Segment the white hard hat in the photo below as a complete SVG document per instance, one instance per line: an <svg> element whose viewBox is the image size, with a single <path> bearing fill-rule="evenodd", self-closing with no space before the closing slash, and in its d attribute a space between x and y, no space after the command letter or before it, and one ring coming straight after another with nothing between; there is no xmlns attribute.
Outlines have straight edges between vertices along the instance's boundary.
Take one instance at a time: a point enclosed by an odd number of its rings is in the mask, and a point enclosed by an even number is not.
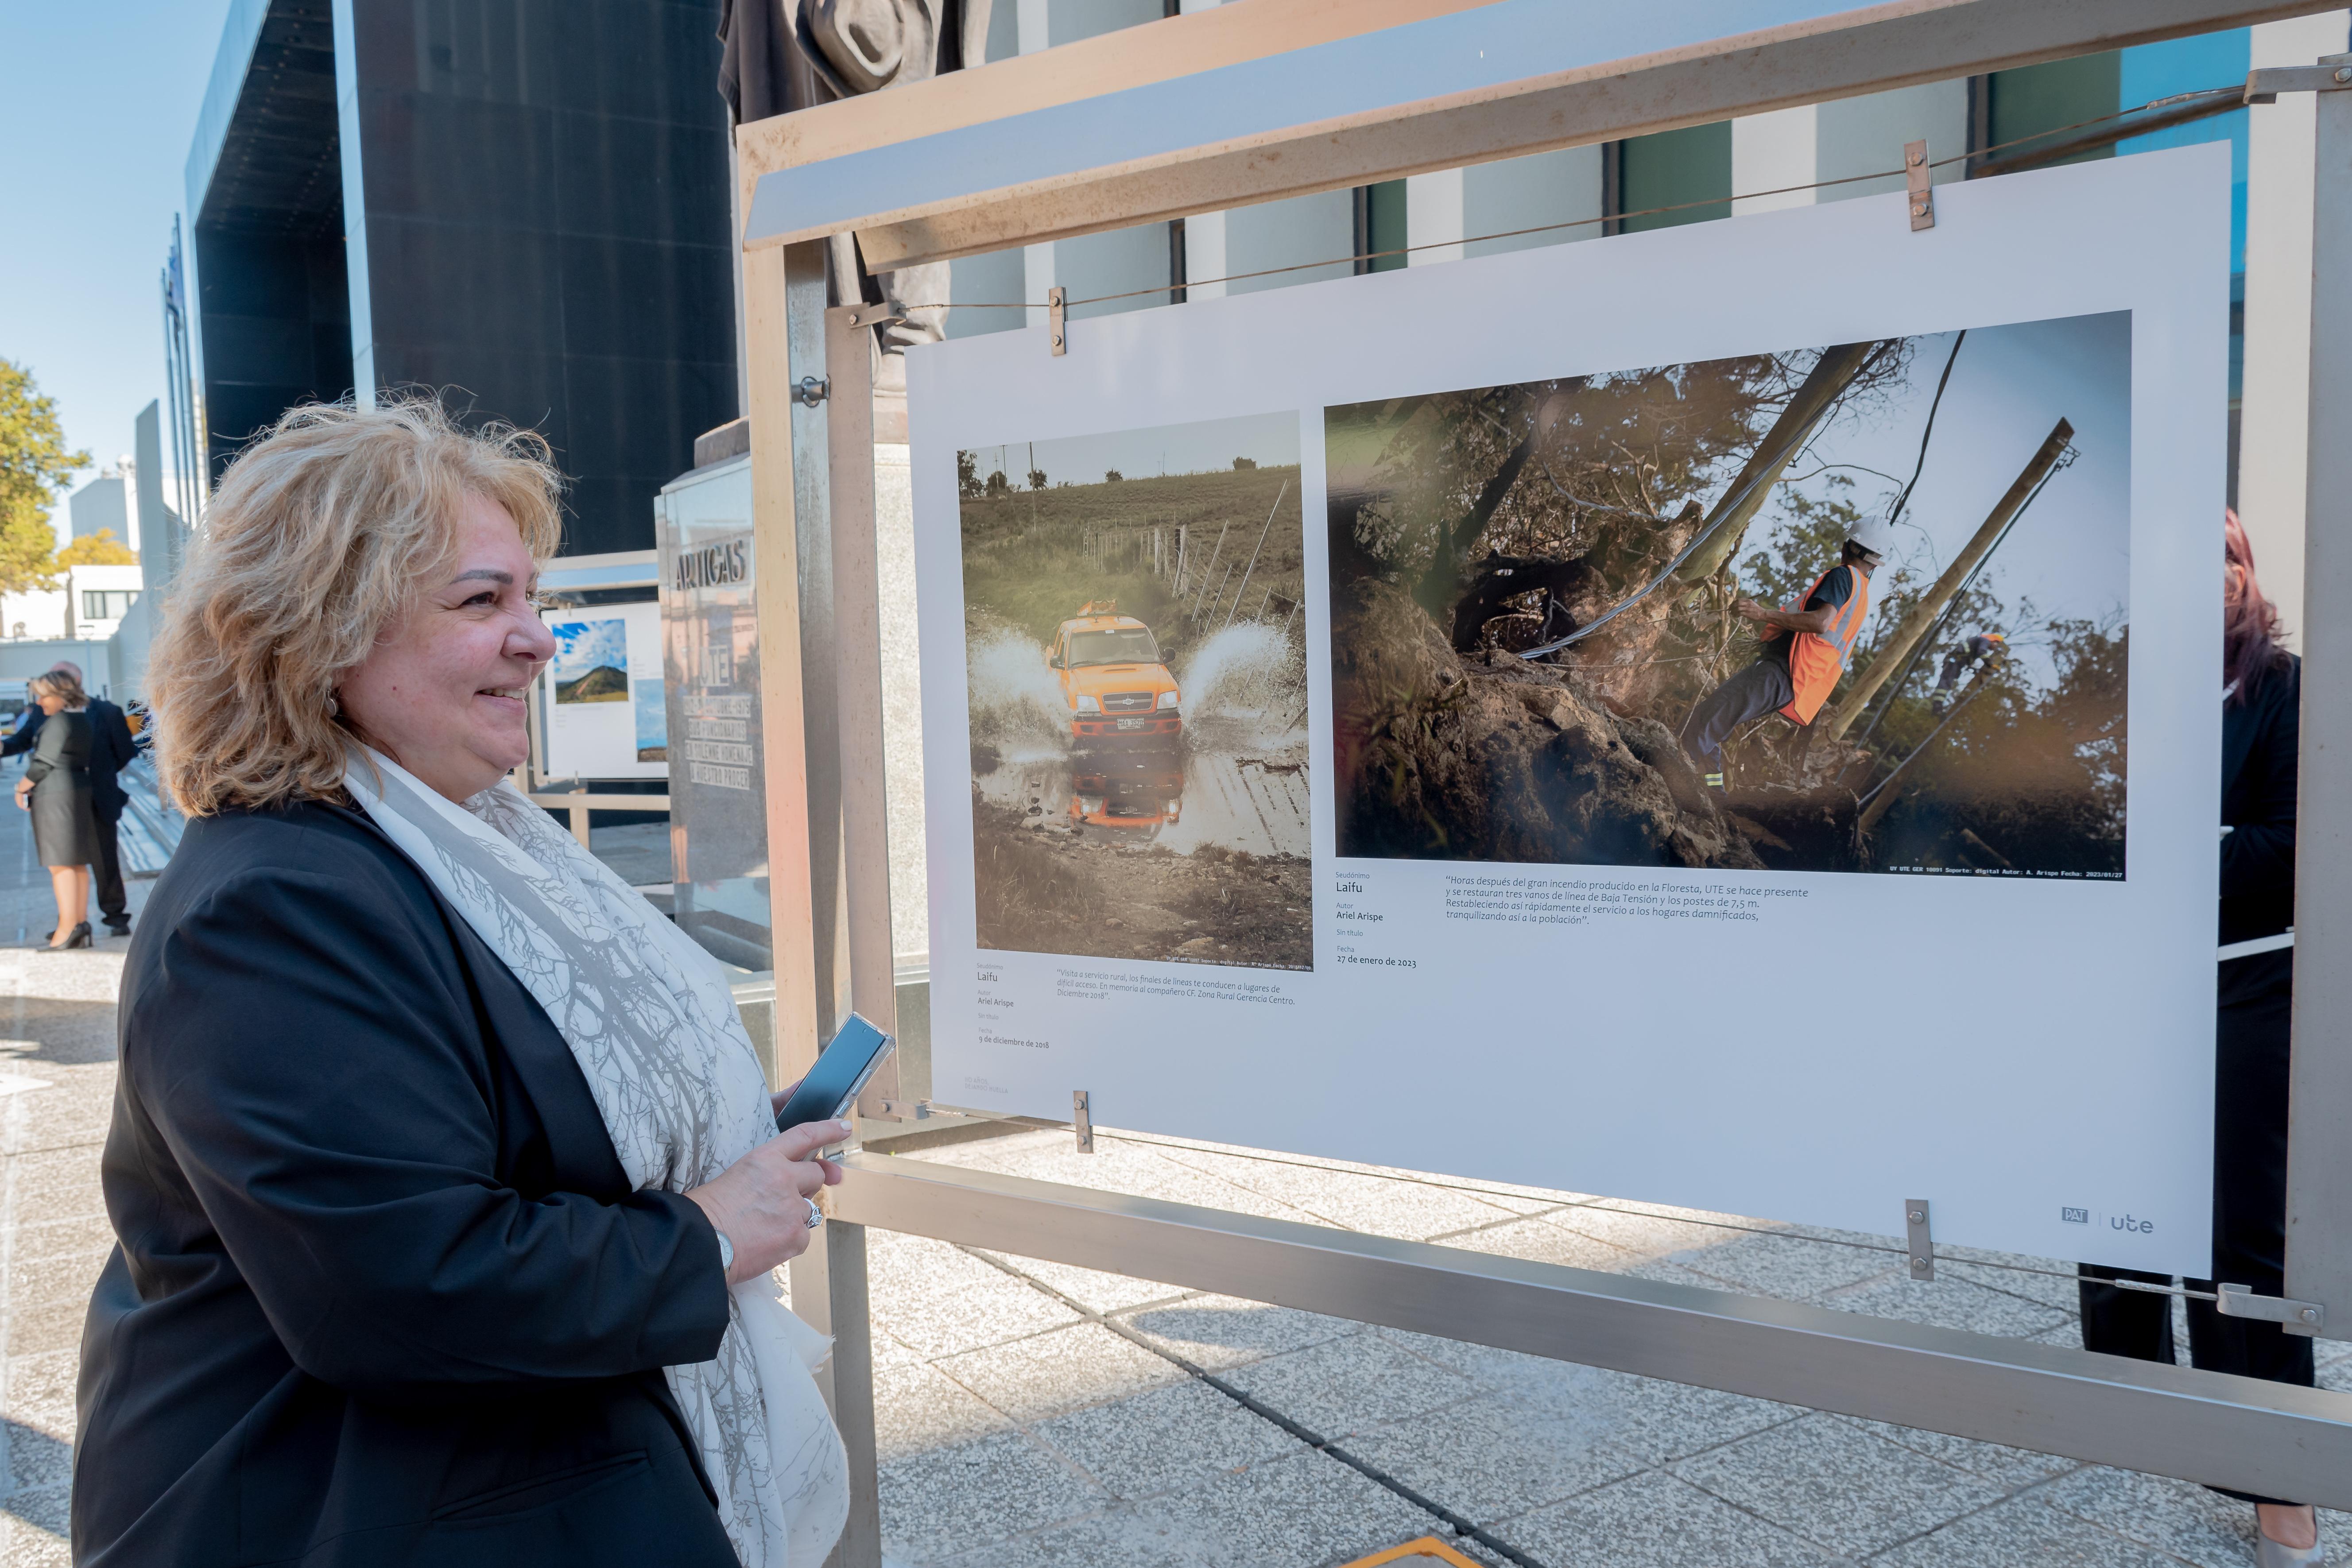
<svg viewBox="0 0 2352 1568"><path fill-rule="evenodd" d="M1890 553L1893 541L1893 529L1883 518L1870 517L1860 521L1847 536L1848 542L1883 559Z"/></svg>

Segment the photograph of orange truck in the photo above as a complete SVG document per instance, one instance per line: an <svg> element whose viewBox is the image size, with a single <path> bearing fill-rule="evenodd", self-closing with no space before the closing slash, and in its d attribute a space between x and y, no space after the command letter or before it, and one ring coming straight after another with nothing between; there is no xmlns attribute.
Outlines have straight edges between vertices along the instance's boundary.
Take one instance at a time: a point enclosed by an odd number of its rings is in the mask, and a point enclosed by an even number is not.
<svg viewBox="0 0 2352 1568"><path fill-rule="evenodd" d="M1313 967L1301 499L1297 416L1287 413L962 450L958 453L971 743L978 944L986 949L1289 969Z"/></svg>

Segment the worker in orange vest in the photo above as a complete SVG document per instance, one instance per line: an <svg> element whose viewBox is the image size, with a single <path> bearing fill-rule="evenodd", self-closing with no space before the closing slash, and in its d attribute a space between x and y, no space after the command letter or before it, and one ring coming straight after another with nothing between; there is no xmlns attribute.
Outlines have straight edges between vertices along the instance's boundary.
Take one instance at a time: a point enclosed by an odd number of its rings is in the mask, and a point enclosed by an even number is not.
<svg viewBox="0 0 2352 1568"><path fill-rule="evenodd" d="M1680 734L1684 749L1696 761L1708 787L1723 789L1722 745L1742 723L1777 709L1794 724L1809 725L1827 700L1847 665L1869 605L1870 574L1883 563L1889 531L1884 522L1864 522L1843 543L1839 563L1821 574L1796 605L1770 609L1743 597L1735 612L1756 626L1762 646L1756 662L1738 671L1694 706Z"/></svg>

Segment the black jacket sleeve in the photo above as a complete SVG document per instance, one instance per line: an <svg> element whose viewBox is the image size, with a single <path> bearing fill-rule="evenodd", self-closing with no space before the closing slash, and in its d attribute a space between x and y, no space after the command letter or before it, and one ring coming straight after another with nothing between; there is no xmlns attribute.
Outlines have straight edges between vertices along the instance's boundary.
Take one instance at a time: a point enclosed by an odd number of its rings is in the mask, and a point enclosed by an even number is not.
<svg viewBox="0 0 2352 1568"><path fill-rule="evenodd" d="M730 1313L714 1232L698 1206L676 1194L638 1192L610 1203L566 1191L529 1198L499 1180L495 1104L478 1012L447 958L447 936L331 872L274 866L238 871L180 917L124 1025L125 1068L171 1155L296 1365L326 1384L374 1397L430 1398L461 1385L611 1376L714 1357Z"/></svg>
<svg viewBox="0 0 2352 1568"><path fill-rule="evenodd" d="M27 763L25 777L37 784L61 764L68 738L69 725L45 722L39 727L32 755Z"/></svg>
<svg viewBox="0 0 2352 1568"><path fill-rule="evenodd" d="M29 752L36 743L46 715L37 707L30 707L21 715L19 723L0 744L0 757L17 755Z"/></svg>
<svg viewBox="0 0 2352 1568"><path fill-rule="evenodd" d="M93 703L89 710L92 721L91 763L93 770L111 774L129 765L137 756L136 745L122 710L111 703Z"/></svg>
<svg viewBox="0 0 2352 1568"><path fill-rule="evenodd" d="M2283 918L2291 921L2299 765L2300 663L2296 661L2265 681L2254 700L2237 711L2225 711L2225 722L2251 723L2255 729L2238 775L2225 785L2225 817L2232 830L2221 838L2221 893L2225 903L2284 902Z"/></svg>

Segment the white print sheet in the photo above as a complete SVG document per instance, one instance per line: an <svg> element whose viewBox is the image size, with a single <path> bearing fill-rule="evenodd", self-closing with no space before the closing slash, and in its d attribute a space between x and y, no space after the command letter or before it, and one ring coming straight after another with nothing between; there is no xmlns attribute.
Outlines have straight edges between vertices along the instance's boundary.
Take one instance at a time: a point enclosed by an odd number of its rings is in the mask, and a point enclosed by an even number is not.
<svg viewBox="0 0 2352 1568"><path fill-rule="evenodd" d="M1915 234L1897 194L1076 321L1060 358L1034 328L917 349L909 364L927 782L935 1100L1060 1120L1083 1089L1099 1124L1889 1235L1907 1196L1931 1199L1937 1241L2201 1276L2209 1268L2219 790L2220 526L2225 472L2230 163L2214 144L1942 187L1935 228ZM1988 567L1975 622L1939 629L1899 715L1928 748L1874 825L1866 875L1836 860L1769 816L1679 849L1704 864L1617 864L1523 834L1484 859L1463 857L1490 828L1432 817L1410 768L1364 757L1365 735L1456 721L1440 689L1416 693L1365 630L1407 611L1412 507L1475 494L1475 420L1544 431L1528 516L1629 504L1559 431L1597 414L1559 397L1679 384L1686 368L1875 341L1904 345L1860 373L1880 381L1787 470L1786 494L1866 517L1909 471L1928 396L1950 363L1942 416L1879 601L1942 571L2061 413L2074 430L2065 463ZM1962 701L1952 734L2064 733L2053 754L2086 780L2072 838L1936 790L1968 777L1937 726ZM1669 745L1687 700L1664 675L1601 699L1527 687L1530 722ZM1418 490L1385 430L1441 394L1460 405ZM1827 558L1784 552L1797 595L1835 559L1839 513L1812 511ZM1555 827L1565 809L1539 776L1492 791ZM1688 489L1711 506L1738 467L1738 450L1710 456ZM1774 763L1741 730L1730 741L1734 783ZM1743 550L1805 519L1776 498ZM2011 647L1978 659L1962 633L2006 629ZM1938 708L1928 703L1946 651L1961 660ZM1651 704L1664 727L1591 716Z"/></svg>
<svg viewBox="0 0 2352 1568"><path fill-rule="evenodd" d="M541 680L544 772L553 778L616 779L667 778L668 772L659 605L647 601L547 612L542 617L557 642L557 652Z"/></svg>

